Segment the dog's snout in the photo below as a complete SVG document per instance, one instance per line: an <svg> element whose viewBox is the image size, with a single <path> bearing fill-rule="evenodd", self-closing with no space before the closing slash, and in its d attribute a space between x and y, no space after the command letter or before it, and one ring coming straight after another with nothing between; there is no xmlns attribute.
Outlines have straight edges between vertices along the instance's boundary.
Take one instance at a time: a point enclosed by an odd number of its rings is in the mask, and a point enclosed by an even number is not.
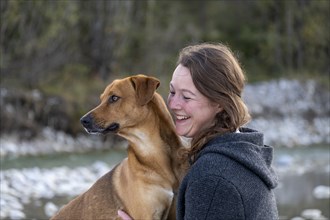
<svg viewBox="0 0 330 220"><path fill-rule="evenodd" d="M81 124L86 128L89 128L92 124L93 118L91 114L89 114L85 116L80 119Z"/></svg>

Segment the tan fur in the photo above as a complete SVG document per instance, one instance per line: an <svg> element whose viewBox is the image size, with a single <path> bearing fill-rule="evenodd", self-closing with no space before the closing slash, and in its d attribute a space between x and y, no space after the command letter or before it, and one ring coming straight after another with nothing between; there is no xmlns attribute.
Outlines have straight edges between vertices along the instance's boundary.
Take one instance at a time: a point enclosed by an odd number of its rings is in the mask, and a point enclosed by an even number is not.
<svg viewBox="0 0 330 220"><path fill-rule="evenodd" d="M106 133L110 130L127 139L129 143L128 156L112 170L99 179L88 191L74 199L60 210L52 219L66 219L70 220L79 219L118 219L117 210L122 209L134 219L175 219L175 194L187 166L185 161L178 160L178 155L183 146L175 132L175 128L171 117L161 96L155 92L160 82L156 78L138 75L120 80L116 80L108 86L100 97L101 101L100 105L88 113L82 118L82 122L87 130L92 133ZM120 98L115 101L109 101L113 95Z"/></svg>

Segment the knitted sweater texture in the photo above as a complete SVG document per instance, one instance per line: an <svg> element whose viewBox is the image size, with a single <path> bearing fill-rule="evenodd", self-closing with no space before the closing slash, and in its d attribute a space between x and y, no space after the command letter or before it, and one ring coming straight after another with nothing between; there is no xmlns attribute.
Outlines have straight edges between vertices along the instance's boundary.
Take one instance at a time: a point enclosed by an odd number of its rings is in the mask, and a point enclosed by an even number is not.
<svg viewBox="0 0 330 220"><path fill-rule="evenodd" d="M231 133L220 135L208 142L198 155L197 159L190 169L183 181L179 189L177 209L177 219L197 220L210 219L239 220L243 219L250 220L268 220L278 219L278 213L273 189L277 186L278 182L277 176L271 166L273 154L273 148L263 144L263 134L248 128L241 128L239 133Z"/></svg>

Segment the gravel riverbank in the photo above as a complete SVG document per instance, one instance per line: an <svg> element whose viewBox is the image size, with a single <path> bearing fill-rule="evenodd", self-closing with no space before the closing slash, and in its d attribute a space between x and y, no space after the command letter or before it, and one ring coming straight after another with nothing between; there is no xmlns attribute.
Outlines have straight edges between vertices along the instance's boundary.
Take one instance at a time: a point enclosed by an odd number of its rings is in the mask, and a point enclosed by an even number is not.
<svg viewBox="0 0 330 220"><path fill-rule="evenodd" d="M19 219L25 219L32 216L26 216L24 210L24 206L43 199L51 199L55 197L73 197L87 190L97 179L113 168L103 162L96 162L90 166L73 168L63 167L57 167L49 169L43 169L38 167L21 169L10 169L1 172L0 177L1 196L0 201L0 218ZM59 208L53 202L49 202L43 205L45 214L48 217L52 216Z"/></svg>

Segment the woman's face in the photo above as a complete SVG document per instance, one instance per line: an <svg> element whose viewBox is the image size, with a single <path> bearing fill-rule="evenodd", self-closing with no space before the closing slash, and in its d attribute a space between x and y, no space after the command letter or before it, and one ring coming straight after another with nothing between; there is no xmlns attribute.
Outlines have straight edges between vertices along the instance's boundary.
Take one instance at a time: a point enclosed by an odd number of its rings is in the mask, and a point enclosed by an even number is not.
<svg viewBox="0 0 330 220"><path fill-rule="evenodd" d="M189 69L180 64L179 64L175 70L173 74L172 79L170 83L170 92L168 98L168 104L169 108L172 113L175 120L176 127L176 131L178 135L188 137L193 137L201 131L213 125L214 121L215 115L222 110L219 104L212 102L206 97L199 92L196 88L193 82Z"/></svg>

